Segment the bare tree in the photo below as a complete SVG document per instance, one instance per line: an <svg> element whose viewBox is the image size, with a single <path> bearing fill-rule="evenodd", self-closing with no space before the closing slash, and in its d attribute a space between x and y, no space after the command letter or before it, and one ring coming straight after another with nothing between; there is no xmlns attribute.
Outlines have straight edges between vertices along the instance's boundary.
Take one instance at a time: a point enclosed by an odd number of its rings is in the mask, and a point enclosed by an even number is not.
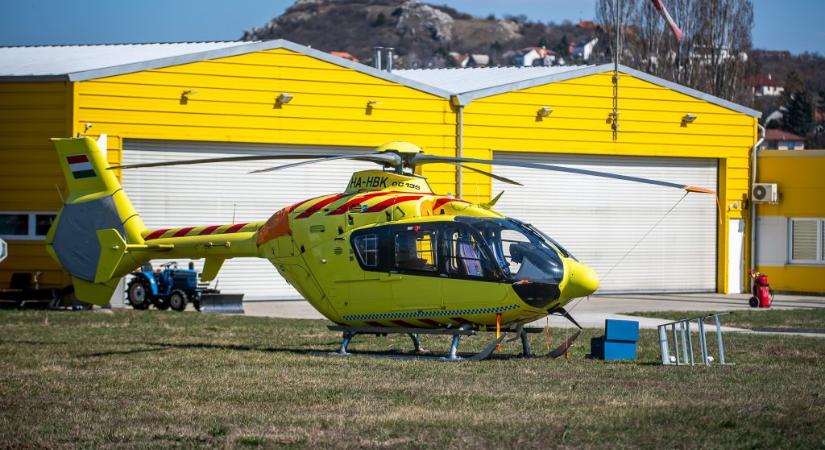
<svg viewBox="0 0 825 450"><path fill-rule="evenodd" d="M596 18L604 28L610 59L614 56L615 38L615 16L617 2L622 22L622 42L621 63L711 94L743 103L749 103L751 99L748 88L744 83L747 67L747 52L751 47L751 31L753 24L753 8L751 0L667 0L668 9L684 33L684 38L680 43L675 40L659 14L648 0L598 0L596 7Z"/></svg>

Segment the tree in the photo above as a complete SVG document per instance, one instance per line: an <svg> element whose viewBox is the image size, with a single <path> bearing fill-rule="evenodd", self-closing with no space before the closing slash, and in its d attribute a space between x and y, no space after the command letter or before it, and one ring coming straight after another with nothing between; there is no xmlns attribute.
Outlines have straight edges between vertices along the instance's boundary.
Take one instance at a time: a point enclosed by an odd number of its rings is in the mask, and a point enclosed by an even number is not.
<svg viewBox="0 0 825 450"><path fill-rule="evenodd" d="M783 95L785 111L783 114L782 129L793 133L800 136L805 137L813 130L815 124L814 117L814 102L811 96L805 89L805 83L797 72L793 71L788 74L785 83L785 90Z"/></svg>
<svg viewBox="0 0 825 450"><path fill-rule="evenodd" d="M751 50L751 31L753 24L753 6L751 0L668 0L667 7L685 35L681 43L676 41L659 13L648 0L598 0L596 7L596 17L605 31L604 35L612 60L615 44L615 18L617 2L622 23L621 63L716 96L743 103L750 103L752 99L749 86L744 82L748 68L747 51Z"/></svg>

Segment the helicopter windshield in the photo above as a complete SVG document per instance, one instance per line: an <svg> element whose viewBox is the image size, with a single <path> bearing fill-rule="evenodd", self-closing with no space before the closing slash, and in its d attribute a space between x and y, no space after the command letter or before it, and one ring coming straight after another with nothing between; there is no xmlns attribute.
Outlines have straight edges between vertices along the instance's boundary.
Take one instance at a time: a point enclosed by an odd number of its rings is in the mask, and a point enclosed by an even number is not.
<svg viewBox="0 0 825 450"><path fill-rule="evenodd" d="M558 285L562 281L564 274L564 267L559 252L566 256L570 256L567 252L557 247L549 238L528 225L513 219L501 219L458 217L457 221L466 223L477 231L484 239L488 245L491 253L506 278L512 282L525 281Z"/></svg>

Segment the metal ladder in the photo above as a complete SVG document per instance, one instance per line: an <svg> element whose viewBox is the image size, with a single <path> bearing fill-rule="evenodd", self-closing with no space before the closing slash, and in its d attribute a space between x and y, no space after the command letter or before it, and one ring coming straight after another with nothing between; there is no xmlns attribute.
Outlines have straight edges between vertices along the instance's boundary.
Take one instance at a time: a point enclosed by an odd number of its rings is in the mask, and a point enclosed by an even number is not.
<svg viewBox="0 0 825 450"><path fill-rule="evenodd" d="M705 320L712 318L715 324L717 341L718 356L720 365L734 365L726 360L720 320L719 316L729 314L731 312L721 312L667 323L658 326L661 360L663 365L688 365L703 364L707 366L711 366L707 344L707 338L705 334ZM695 362L693 340L690 328L691 323L695 321L698 329L698 339L701 355L701 360ZM672 337L675 361L671 361L670 343L671 339L668 334Z"/></svg>

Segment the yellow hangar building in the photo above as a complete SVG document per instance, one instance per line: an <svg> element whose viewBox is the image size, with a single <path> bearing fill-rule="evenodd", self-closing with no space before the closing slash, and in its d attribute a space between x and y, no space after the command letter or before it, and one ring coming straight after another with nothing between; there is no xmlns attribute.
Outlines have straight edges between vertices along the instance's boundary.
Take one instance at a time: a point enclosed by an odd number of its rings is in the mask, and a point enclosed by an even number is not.
<svg viewBox="0 0 825 450"><path fill-rule="evenodd" d="M0 236L9 243L9 258L0 265L0 286L6 286L13 272L43 272L42 284L61 285L69 279L48 256L42 242L52 216L60 209L63 181L49 138L82 134L92 136L107 135L109 162L125 163L283 152L356 153L392 140L411 141L432 154L514 159L602 170L712 188L719 192L719 198L630 183L515 168L479 167L524 183L524 187L504 186L481 175L448 166L428 166L424 171L437 193L453 193L471 201L485 201L502 190L506 191L496 208L507 214L531 222L596 270L602 279L601 292L740 292L747 283L749 162L757 137L758 112L620 65L615 87L613 65L522 68L451 69L383 71L283 40L269 41L0 48ZM259 162L156 168L118 173L126 190L148 227L261 221L280 208L310 196L342 191L352 171L370 166L359 162L331 162L264 175L249 175ZM286 298L298 295L265 260L228 260L219 278L220 290L246 293L248 298Z"/></svg>

